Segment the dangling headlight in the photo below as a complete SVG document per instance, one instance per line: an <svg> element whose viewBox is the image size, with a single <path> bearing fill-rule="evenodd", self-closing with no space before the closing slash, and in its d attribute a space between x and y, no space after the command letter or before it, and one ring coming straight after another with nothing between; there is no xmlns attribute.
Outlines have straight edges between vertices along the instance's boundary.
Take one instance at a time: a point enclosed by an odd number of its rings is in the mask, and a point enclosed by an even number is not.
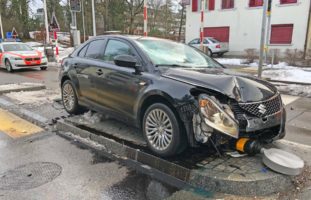
<svg viewBox="0 0 311 200"><path fill-rule="evenodd" d="M239 129L238 124L235 119L234 121L234 117L233 113L229 107L230 106L223 106L218 103L216 99L205 94L201 94L199 97L199 101L200 113L202 118L207 125L223 133L235 138L238 138L239 134Z"/></svg>

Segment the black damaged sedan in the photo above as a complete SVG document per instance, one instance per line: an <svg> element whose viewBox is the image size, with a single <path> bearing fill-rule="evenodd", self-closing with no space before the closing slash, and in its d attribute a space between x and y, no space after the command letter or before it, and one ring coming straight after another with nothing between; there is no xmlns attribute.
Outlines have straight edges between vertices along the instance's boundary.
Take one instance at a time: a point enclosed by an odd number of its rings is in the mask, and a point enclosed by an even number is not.
<svg viewBox="0 0 311 200"><path fill-rule="evenodd" d="M78 48L67 58L63 60L60 75L63 105L70 114L78 114L85 108L106 114L140 128L150 149L155 153L161 156L170 156L180 153L185 150L187 146L197 147L203 144L213 143L214 148L223 144L234 144L233 148L243 152L254 146L250 141L255 141L259 143L270 143L285 136L285 110L279 93L275 87L269 83L253 77L235 74L200 51L187 45L167 40L147 37L121 36L97 36L86 42Z"/></svg>

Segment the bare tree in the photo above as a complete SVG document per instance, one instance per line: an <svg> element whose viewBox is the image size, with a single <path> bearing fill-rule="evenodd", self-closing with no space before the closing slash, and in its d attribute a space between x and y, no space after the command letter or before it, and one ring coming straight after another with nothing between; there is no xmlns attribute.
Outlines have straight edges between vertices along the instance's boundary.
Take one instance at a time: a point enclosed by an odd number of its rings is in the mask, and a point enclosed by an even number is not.
<svg viewBox="0 0 311 200"><path fill-rule="evenodd" d="M124 1L126 5L127 14L129 15L129 34L133 34L134 29L133 28L135 18L138 14L142 13L143 9L144 0L124 0Z"/></svg>

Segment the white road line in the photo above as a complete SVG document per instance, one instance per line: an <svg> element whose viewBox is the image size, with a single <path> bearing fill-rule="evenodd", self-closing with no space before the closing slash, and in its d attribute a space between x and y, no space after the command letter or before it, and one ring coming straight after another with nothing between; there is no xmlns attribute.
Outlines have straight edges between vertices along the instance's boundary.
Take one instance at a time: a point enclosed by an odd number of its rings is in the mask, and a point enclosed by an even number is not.
<svg viewBox="0 0 311 200"><path fill-rule="evenodd" d="M284 145L297 147L303 149L311 150L311 146L309 145L302 144L294 142L287 140L281 139L283 140L279 140L275 142L278 143L280 143Z"/></svg>
<svg viewBox="0 0 311 200"><path fill-rule="evenodd" d="M301 97L296 96L286 95L284 95L282 94L281 96L284 104L287 105L295 101Z"/></svg>

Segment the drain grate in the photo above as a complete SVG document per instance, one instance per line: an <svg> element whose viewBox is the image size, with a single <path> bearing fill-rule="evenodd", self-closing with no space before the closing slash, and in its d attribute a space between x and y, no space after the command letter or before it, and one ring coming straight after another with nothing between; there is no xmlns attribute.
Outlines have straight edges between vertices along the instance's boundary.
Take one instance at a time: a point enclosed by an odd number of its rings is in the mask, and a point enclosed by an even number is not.
<svg viewBox="0 0 311 200"><path fill-rule="evenodd" d="M23 190L28 189L35 188L52 181L61 174L62 168L58 164L49 162L32 162L34 163L29 163L18 167L0 174L0 190Z"/></svg>

